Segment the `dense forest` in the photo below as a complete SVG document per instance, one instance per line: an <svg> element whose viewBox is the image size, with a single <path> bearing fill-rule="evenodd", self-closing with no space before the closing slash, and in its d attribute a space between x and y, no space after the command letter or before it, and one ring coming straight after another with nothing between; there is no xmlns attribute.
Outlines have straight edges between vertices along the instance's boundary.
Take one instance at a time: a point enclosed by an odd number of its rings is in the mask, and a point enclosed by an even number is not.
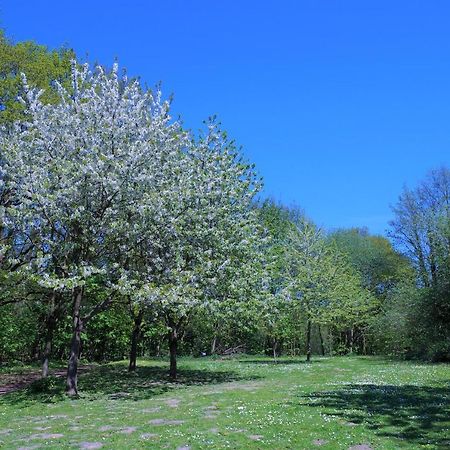
<svg viewBox="0 0 450 450"><path fill-rule="evenodd" d="M129 371L134 371L139 356L170 356L170 377L177 378L177 355L228 355L240 352L272 355L306 355L308 361L316 355L378 354L435 361L450 361L450 169L442 167L425 174L422 182L393 195L392 219L388 236L371 235L366 229L354 228L329 231L321 229L300 209L262 198L262 178L212 117L199 137L170 117L170 105L157 90L145 90L138 80L120 75L117 65L106 69L76 62L74 51L64 48L54 51L33 42L12 43L3 34L0 39L0 283L0 364L42 360L42 376L48 375L49 360L68 360L67 392L76 395L78 361L107 361L129 358Z"/></svg>

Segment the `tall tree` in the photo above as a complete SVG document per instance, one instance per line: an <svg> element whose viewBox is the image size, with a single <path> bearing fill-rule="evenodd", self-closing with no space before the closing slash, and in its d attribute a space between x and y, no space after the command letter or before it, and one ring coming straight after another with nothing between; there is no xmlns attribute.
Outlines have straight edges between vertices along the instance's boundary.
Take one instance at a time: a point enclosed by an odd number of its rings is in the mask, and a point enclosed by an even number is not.
<svg viewBox="0 0 450 450"><path fill-rule="evenodd" d="M206 133L197 140L190 137L183 152L178 155L179 168L173 170L169 185L164 191L167 195L159 196L159 214L155 223L155 216L145 216L142 227L139 254L142 259L140 267L145 269L145 275L148 300L156 303L166 321L171 360L170 374L173 379L177 377L177 346L184 327L195 309L231 296L237 290L231 285L238 284L239 273L247 261L256 261L255 255L258 243L258 226L252 202L261 185L252 165L244 161L234 145L218 127L215 122L210 122Z"/></svg>
<svg viewBox="0 0 450 450"><path fill-rule="evenodd" d="M450 171L446 166L431 171L421 183L414 189L405 188L393 210L395 217L391 224L393 237L401 250L410 257L416 270L418 285L415 293L409 295L408 303L414 298L413 306L403 311L403 318L411 345L408 353L414 355L437 360L450 360L450 311L448 297L450 289ZM403 289L399 289L391 299L396 304L389 311L399 311L399 306L405 303L406 294L413 290L409 282Z"/></svg>
<svg viewBox="0 0 450 450"><path fill-rule="evenodd" d="M289 275L288 258L290 241L289 237L293 224L302 214L296 209L289 209L271 200L267 200L260 205L259 214L261 224L267 237L263 248L266 262L266 288L264 292L264 299L259 310L261 320L272 349L272 354L275 358L281 349L283 338L286 334L286 321L289 316L294 314L292 303L286 301L286 293L290 280Z"/></svg>
<svg viewBox="0 0 450 450"><path fill-rule="evenodd" d="M354 327L362 323L374 308L373 298L363 286L361 278L349 262L347 257L334 246L329 244L322 234L321 230L308 220L304 219L291 228L289 260L291 279L291 301L300 304L306 319L306 349L307 361L311 360L311 337L313 325L332 325L338 328L350 330L349 345L351 353L354 339L353 335Z"/></svg>
<svg viewBox="0 0 450 450"><path fill-rule="evenodd" d="M43 376L47 375L52 338L59 319L64 312L61 308L65 303L59 294L52 290L39 287L27 273L17 273L19 269L30 259L33 248L33 241L24 240L14 234L14 230L8 227L4 216L6 208L18 207L18 198L14 197L7 173L3 169L3 151L0 149L0 271L3 279L0 305L18 302L23 306L28 302L38 316L39 334L36 338L37 346L40 340L44 340L43 359ZM25 93L20 73L25 73L32 84L42 89L41 100L46 103L53 103L59 100L53 80L57 80L66 85L70 79L70 60L73 56L73 50L62 48L54 51L30 41L15 43L7 39L2 31L0 37L0 123L6 130L10 130L14 121L25 119L25 106L18 98ZM38 303L40 308L34 308Z"/></svg>
<svg viewBox="0 0 450 450"><path fill-rule="evenodd" d="M87 65L80 67L74 62L72 68L72 86L67 89L56 81L59 102L52 104L40 101L44 91L30 88L24 79L26 122L16 123L12 131L3 133L0 138L0 146L5 163L3 167L9 178L17 205L6 209L7 226L17 232L17 241L33 243L33 254L26 267L33 272L42 286L61 292L70 292L72 297L73 334L68 368L67 389L69 394L77 395L77 371L82 332L86 322L99 312L109 306L116 294L128 287L126 264L131 220L145 204L150 208L152 204L143 198L162 171L157 159L165 158L173 150L168 141L173 134L167 113L168 107L149 91L144 93L137 82L130 82L125 78L119 79L117 65L109 74L99 67L92 74ZM103 295L86 298L93 282L103 284Z"/></svg>
<svg viewBox="0 0 450 450"><path fill-rule="evenodd" d="M421 284L428 287L437 285L440 274L448 273L450 248L450 170L444 167L430 172L422 183L415 189L405 188L393 210L395 217L391 222L392 236L400 247L414 262Z"/></svg>

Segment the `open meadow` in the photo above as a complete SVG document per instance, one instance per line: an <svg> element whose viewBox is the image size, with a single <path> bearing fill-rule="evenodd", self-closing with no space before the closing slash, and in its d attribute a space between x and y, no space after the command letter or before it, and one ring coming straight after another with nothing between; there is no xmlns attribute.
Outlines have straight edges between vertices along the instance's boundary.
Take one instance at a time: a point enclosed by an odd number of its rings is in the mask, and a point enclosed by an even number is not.
<svg viewBox="0 0 450 450"><path fill-rule="evenodd" d="M102 366L94 366L81 374L79 382L81 396L74 400L64 395L64 378L50 377L32 384L27 388L0 396L0 447L6 449L45 448L58 449L73 448L138 449L142 448L197 449L245 448L253 449L383 449L448 448L450 444L450 365L401 362L369 357L340 357L318 358L309 364L298 358L281 358L275 362L269 358L247 356L233 359L186 358L180 360L179 380L171 383L167 375L167 362L162 360L140 360L135 374L128 374L126 363L120 362ZM3 383L8 377L8 370L2 369Z"/></svg>

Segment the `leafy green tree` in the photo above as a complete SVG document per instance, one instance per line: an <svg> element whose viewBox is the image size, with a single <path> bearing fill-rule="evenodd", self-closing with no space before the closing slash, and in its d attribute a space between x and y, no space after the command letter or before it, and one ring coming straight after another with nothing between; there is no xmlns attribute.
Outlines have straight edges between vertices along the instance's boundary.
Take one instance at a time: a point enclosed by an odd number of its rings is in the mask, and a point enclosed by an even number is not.
<svg viewBox="0 0 450 450"><path fill-rule="evenodd" d="M391 234L401 251L410 258L416 271L417 293L410 298L415 299L413 307L404 310L403 319L404 328L410 330L407 334L412 338L407 340L414 343L409 350L409 354L435 360L450 360L450 311L448 307L450 278L450 171L446 166L431 171L421 183L414 189L405 188L393 210L395 217L391 224L392 230ZM390 300L396 304L400 305L405 301L402 289ZM399 339L404 337L399 334Z"/></svg>
<svg viewBox="0 0 450 450"><path fill-rule="evenodd" d="M439 276L443 280L447 279L449 271L450 229L450 170L444 167L429 173L424 181L414 189L405 188L393 210L395 217L391 222L391 235L400 248L414 263L420 283L425 287L436 286L439 282Z"/></svg>
<svg viewBox="0 0 450 450"><path fill-rule="evenodd" d="M32 41L13 43L1 31L0 36L0 124L10 124L17 120L24 119L25 107L18 99L24 94L21 74L25 73L30 84L44 90L41 99L44 103L57 103L59 98L53 83L56 80L62 84L70 83L71 65L70 61L75 57L73 50L65 48L50 50L45 46L37 44Z"/></svg>
<svg viewBox="0 0 450 450"><path fill-rule="evenodd" d="M360 274L363 285L374 296L378 299L378 306L366 322L361 322L360 327L350 328L346 331L347 336L346 340L350 345L355 335L359 338L361 350L370 352L376 350L379 342L384 340L383 336L378 336L385 328L380 325L380 316L390 307L384 304L392 298L391 293L397 291L396 287L413 276L411 264L407 258L395 250L389 240L382 236L371 236L366 229L340 229L330 234L328 238L331 243L348 256L350 262L355 270Z"/></svg>
<svg viewBox="0 0 450 450"><path fill-rule="evenodd" d="M289 257L291 280L291 301L300 304L306 319L307 326L306 335L306 349L307 361L311 360L311 337L313 324L320 325L331 325L352 330L366 320L374 307L374 299L362 284L361 278L348 261L347 257L334 246L328 243L318 228L305 218L293 227L290 234ZM350 339L350 352L353 347L353 333Z"/></svg>
<svg viewBox="0 0 450 450"><path fill-rule="evenodd" d="M375 295L382 296L404 278L410 270L410 264L408 260L394 249L390 241L386 238L382 236L372 236L364 229L353 228L351 229L344 229L333 232L329 236L330 241L335 244L340 251L348 255L349 260L355 269L361 274L363 285Z"/></svg>
<svg viewBox="0 0 450 450"><path fill-rule="evenodd" d="M293 314L292 307L286 300L286 293L289 283L288 259L289 235L293 220L300 214L297 210L289 209L270 200L266 200L259 206L259 215L261 224L267 237L266 242L263 248L266 264L266 288L264 294L264 299L259 310L259 319L270 343L272 354L275 358L281 350L282 343L286 336L288 318Z"/></svg>

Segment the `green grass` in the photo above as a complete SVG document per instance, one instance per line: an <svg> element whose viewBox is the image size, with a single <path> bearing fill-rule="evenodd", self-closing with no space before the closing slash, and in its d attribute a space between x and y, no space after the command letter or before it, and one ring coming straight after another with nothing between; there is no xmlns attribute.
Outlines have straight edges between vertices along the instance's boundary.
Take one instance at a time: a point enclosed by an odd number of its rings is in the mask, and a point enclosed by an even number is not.
<svg viewBox="0 0 450 450"><path fill-rule="evenodd" d="M171 383L166 375L167 363L163 361L140 361L137 374L127 374L125 362L97 367L79 378L80 398L72 400L63 395L64 380L51 378L44 386L37 384L27 389L0 397L0 448L39 447L56 449L89 447L87 443L102 444L104 449L177 448L203 449L240 448L247 449L345 449L364 444L374 449L450 448L450 366L399 362L376 358L318 358L308 365L302 359L284 358L275 363L268 358L246 357L232 360L180 359L180 377L177 383Z"/></svg>

